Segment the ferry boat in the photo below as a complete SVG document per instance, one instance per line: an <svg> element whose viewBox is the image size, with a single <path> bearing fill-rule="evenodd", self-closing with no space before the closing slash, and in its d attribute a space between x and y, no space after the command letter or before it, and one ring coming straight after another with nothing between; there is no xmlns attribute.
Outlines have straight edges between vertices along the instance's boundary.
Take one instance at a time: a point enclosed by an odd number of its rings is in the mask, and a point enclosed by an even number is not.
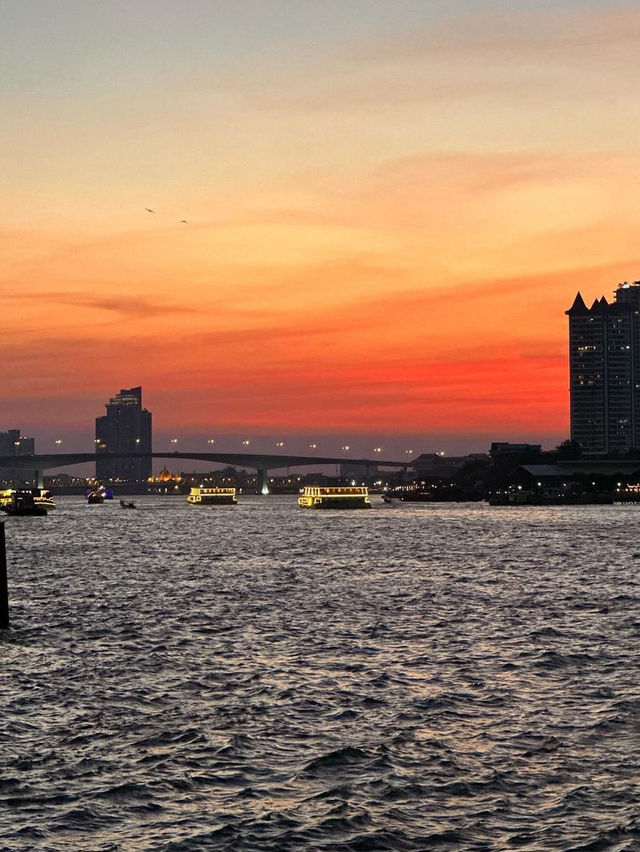
<svg viewBox="0 0 640 852"><path fill-rule="evenodd" d="M299 506L304 508L325 509L365 509L371 506L368 494L368 488L363 486L311 486L304 488L301 495L298 499Z"/></svg>
<svg viewBox="0 0 640 852"><path fill-rule="evenodd" d="M31 492L33 496L35 505L43 507L48 510L55 509L56 505L54 501L52 493L50 490L42 488L34 488Z"/></svg>
<svg viewBox="0 0 640 852"><path fill-rule="evenodd" d="M187 498L188 503L192 505L204 506L211 505L234 505L237 503L235 487L192 487Z"/></svg>
<svg viewBox="0 0 640 852"><path fill-rule="evenodd" d="M23 495L29 493L33 498L34 504L47 510L56 508L52 493L47 489L39 488L23 489L24 490L8 489L0 490L0 509L13 504L15 496L18 494Z"/></svg>
<svg viewBox="0 0 640 852"><path fill-rule="evenodd" d="M47 511L46 507L35 504L33 493L29 490L24 490L20 491L12 490L10 499L5 499L3 491L3 501L0 508L6 513L10 515L25 516L47 516Z"/></svg>

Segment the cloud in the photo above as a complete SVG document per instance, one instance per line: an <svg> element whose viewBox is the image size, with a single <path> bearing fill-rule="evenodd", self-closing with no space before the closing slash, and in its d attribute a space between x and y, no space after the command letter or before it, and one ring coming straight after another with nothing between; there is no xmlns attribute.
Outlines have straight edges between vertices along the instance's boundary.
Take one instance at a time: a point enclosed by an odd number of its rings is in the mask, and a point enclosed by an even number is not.
<svg viewBox="0 0 640 852"><path fill-rule="evenodd" d="M195 308L180 304L164 305L152 300L124 295L107 297L96 297L69 292L59 291L38 291L29 293L21 292L0 294L0 301L21 303L28 302L34 302L43 305L63 305L86 308L116 313L128 318L142 318L195 312Z"/></svg>
<svg viewBox="0 0 640 852"><path fill-rule="evenodd" d="M422 27L414 27L410 30L390 30L367 40L343 55L343 59L376 64L391 60L405 63L420 58L431 61L444 55L451 60L478 54L494 59L518 60L532 56L551 58L563 63L577 59L595 60L594 47L608 52L608 60L617 48L624 52L640 44L640 11L636 5L612 6L597 8L585 7L558 8L535 11L518 11L510 7L506 13L499 14L479 11L430 21ZM628 55L628 63L635 65L633 55Z"/></svg>
<svg viewBox="0 0 640 852"><path fill-rule="evenodd" d="M640 9L629 5L598 8L592 6L523 11L512 8L500 14L482 9L445 18L431 18L409 30L400 26L355 40L338 52L316 55L317 73L309 73L308 66L293 75L290 67L261 76L259 83L230 81L229 88L252 109L299 112L374 111L384 109L388 114L395 108L432 105L436 110L453 101L503 100L517 111L520 101L528 106L568 100L574 108L576 101L628 95L630 81L640 77L636 55L640 47ZM626 79L623 88L619 76L624 70Z"/></svg>

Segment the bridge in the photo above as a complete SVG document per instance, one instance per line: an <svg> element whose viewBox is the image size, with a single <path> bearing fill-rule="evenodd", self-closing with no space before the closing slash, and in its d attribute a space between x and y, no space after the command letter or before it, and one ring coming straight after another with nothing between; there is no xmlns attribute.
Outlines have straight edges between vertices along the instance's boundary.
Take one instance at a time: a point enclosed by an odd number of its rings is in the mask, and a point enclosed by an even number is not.
<svg viewBox="0 0 640 852"><path fill-rule="evenodd" d="M258 489L263 495L269 493L268 484L268 471L274 469L304 466L334 465L347 463L367 467L392 467L406 469L411 462L345 458L248 453L168 452L136 453L57 453L9 456L0 456L0 471L4 468L33 471L38 487L42 487L42 471L49 469L107 460L144 458L183 459L205 461L236 467L256 469Z"/></svg>

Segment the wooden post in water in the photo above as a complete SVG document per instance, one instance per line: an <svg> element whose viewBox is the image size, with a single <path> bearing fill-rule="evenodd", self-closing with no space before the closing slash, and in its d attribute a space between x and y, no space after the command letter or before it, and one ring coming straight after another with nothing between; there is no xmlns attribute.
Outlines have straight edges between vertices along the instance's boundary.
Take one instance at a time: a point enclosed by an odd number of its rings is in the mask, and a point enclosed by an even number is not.
<svg viewBox="0 0 640 852"><path fill-rule="evenodd" d="M7 572L6 555L5 532L5 527L4 522L0 522L0 629L9 629L9 610L8 595Z"/></svg>

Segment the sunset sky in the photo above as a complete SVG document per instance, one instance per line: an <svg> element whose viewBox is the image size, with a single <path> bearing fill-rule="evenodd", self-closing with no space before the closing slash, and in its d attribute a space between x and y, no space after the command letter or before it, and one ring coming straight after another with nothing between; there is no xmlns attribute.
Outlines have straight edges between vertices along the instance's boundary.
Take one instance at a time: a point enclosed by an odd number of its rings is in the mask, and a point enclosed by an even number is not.
<svg viewBox="0 0 640 852"><path fill-rule="evenodd" d="M92 445L94 419L118 389L140 384L154 417L156 445L173 433L196 445L203 436L256 436L256 440L324 438L327 453L339 441L384 442L389 458L420 440L419 450L485 450L487 440L534 440L550 447L568 435L567 310L579 288L588 302L640 276L640 214L638 128L640 109L640 5L636 2L394 0L1 0L0 304L3 320L0 431L13 426L35 436L43 452L59 434L71 451Z"/></svg>

